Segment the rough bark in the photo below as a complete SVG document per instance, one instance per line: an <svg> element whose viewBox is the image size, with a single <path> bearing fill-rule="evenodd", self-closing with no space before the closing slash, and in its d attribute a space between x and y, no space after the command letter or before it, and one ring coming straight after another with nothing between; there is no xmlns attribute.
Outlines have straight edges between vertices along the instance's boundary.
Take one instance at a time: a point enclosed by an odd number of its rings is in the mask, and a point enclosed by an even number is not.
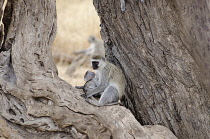
<svg viewBox="0 0 210 139"><path fill-rule="evenodd" d="M55 0L39 0L35 1L17 0L4 0L0 2L1 7L7 1L7 7L0 12L5 11L3 18L3 23L6 23L3 31L5 34L0 48L0 134L0 138L20 139L22 138L26 139L31 138L35 139L56 138L76 138L80 139L87 138L95 139L104 138L102 139L110 138L123 139L138 138L147 139L151 138L155 139L168 137L166 138L177 139L167 128L160 126L141 126L128 109L120 106L95 107L86 103L84 99L80 95L79 91L74 89L71 85L60 79L57 75L57 69L52 59L51 46L53 40L56 33L56 17Z"/></svg>
<svg viewBox="0 0 210 139"><path fill-rule="evenodd" d="M210 61L210 2L207 0L146 0L142 1L136 0L126 0L125 5L126 9L123 13L120 8L120 0L108 1L110 0L94 0L94 4L101 20L101 29L102 39L106 42L107 58L111 61L119 65L123 70L127 79L126 105L132 112L140 123L144 125L149 124L157 124L166 126L172 130L179 139L205 139L210 138Z"/></svg>
<svg viewBox="0 0 210 139"><path fill-rule="evenodd" d="M2 1L0 4L1 9L0 10L0 46L2 45L4 37L4 30L3 17L4 12L6 5L7 2L5 1L6 2ZM1 47L0 48L1 50Z"/></svg>

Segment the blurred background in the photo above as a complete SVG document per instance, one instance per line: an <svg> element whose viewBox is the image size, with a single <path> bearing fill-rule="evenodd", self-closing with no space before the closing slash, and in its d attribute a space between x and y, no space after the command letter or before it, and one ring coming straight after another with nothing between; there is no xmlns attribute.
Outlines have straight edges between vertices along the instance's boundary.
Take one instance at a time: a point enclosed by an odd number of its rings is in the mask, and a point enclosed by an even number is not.
<svg viewBox="0 0 210 139"><path fill-rule="evenodd" d="M83 77L86 71L88 70L92 70L89 63L87 63L77 68L75 72L73 74L69 75L65 73L68 67L75 58L77 56L72 53L76 50L84 49L88 47L89 47L88 38L91 35L96 37L100 39L100 23L99 18L95 9L93 5L93 0L57 0L56 4L57 8L57 34L55 39L53 43L53 47L52 49L53 53L53 57L56 63L58 69L58 73L60 77L70 83L70 84L74 86L78 85L82 85L84 84Z"/></svg>

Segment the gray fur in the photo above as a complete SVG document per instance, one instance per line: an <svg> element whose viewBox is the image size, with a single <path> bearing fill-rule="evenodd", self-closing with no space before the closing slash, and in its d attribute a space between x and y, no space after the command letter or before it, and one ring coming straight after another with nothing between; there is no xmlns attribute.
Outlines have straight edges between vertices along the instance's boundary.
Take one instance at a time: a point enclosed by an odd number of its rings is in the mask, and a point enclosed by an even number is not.
<svg viewBox="0 0 210 139"><path fill-rule="evenodd" d="M101 58L100 61L98 58L99 65L100 65L98 69L95 72L98 79L98 83L99 83L97 87L91 90L86 92L86 97L87 97L86 101L93 105L99 106L110 105L118 104L118 102L124 94L125 88L125 80L124 76L122 72L119 68L112 64L106 61ZM95 95L99 94L100 92L101 96L99 100L91 99L92 96ZM93 60L96 61L96 59Z"/></svg>
<svg viewBox="0 0 210 139"><path fill-rule="evenodd" d="M113 88L115 87L109 86L111 87L106 88L104 92L103 92L101 97L100 97L99 101L98 101L94 99L86 99L86 101L93 105L100 106L111 105L118 104L119 97L119 93L118 93L117 89Z"/></svg>

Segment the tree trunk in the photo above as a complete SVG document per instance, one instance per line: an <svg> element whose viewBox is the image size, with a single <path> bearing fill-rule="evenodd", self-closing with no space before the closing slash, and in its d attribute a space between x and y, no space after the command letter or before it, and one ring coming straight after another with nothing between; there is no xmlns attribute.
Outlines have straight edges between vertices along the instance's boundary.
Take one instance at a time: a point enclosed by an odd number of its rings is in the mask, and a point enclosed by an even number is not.
<svg viewBox="0 0 210 139"><path fill-rule="evenodd" d="M167 128L161 126L141 126L127 108L119 106L95 107L86 103L84 99L80 96L81 92L77 91L70 85L58 77L56 67L52 59L51 49L51 45L56 33L56 17L55 0L39 0L33 1L27 0L1 0L0 3L1 8L0 15L3 19L0 23L1 30L0 31L1 35L0 56L0 138L19 139L23 138L26 139L31 138L35 139L56 138L74 138L80 139L87 138L96 139L105 138L124 139L136 138L149 139L164 138L177 139Z"/></svg>
<svg viewBox="0 0 210 139"><path fill-rule="evenodd" d="M123 70L127 79L126 106L130 109L140 123L144 125L149 124L157 124L166 126L172 130L179 139L205 139L210 138L210 48L210 2L207 0L146 0L142 1L138 0L126 0L125 5L126 9L123 13L120 8L120 0L111 1L107 0L94 0L94 4L101 20L101 30L102 38L105 42L107 58L111 61L119 65Z"/></svg>

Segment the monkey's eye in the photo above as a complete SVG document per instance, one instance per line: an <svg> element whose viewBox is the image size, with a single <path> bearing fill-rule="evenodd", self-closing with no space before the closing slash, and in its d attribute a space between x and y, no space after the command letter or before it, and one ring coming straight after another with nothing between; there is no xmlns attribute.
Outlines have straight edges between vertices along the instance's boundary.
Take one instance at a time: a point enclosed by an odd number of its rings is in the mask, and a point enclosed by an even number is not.
<svg viewBox="0 0 210 139"><path fill-rule="evenodd" d="M98 65L100 63L97 61L93 61L92 64L94 65Z"/></svg>

